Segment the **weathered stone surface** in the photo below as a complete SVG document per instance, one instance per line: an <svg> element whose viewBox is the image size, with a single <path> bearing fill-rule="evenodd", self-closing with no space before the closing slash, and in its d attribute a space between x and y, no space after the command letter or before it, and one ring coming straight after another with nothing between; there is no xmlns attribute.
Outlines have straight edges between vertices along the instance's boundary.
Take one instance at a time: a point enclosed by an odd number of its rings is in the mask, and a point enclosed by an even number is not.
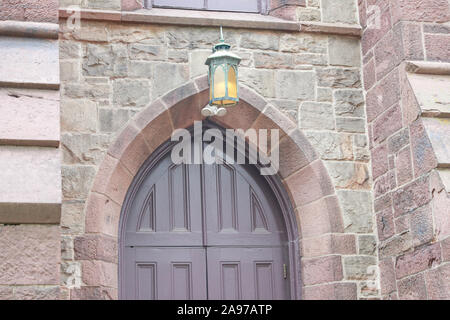
<svg viewBox="0 0 450 320"><path fill-rule="evenodd" d="M60 290L59 286L19 286L14 289L14 299L19 300L58 300L60 296Z"/></svg>
<svg viewBox="0 0 450 320"><path fill-rule="evenodd" d="M48 22L57 23L58 19L58 0L41 0L43 1L29 0L18 1L12 0L3 0L0 4L0 20L30 21L41 22Z"/></svg>
<svg viewBox="0 0 450 320"><path fill-rule="evenodd" d="M425 277L427 289L428 299L435 300L450 300L450 264L440 265L438 268L429 271L425 273Z"/></svg>
<svg viewBox="0 0 450 320"><path fill-rule="evenodd" d="M138 43L134 43L129 46L129 55L130 59L135 60L159 61L163 61L167 60L167 48L163 46L158 46Z"/></svg>
<svg viewBox="0 0 450 320"><path fill-rule="evenodd" d="M207 57L211 55L211 51L209 50L196 50L189 53L189 58L190 78L194 78L198 76L203 75L208 73L208 66L204 64L207 58Z"/></svg>
<svg viewBox="0 0 450 320"><path fill-rule="evenodd" d="M65 199L79 199L83 200L86 199L91 188L96 172L95 166L66 166L62 166L62 189L63 195Z"/></svg>
<svg viewBox="0 0 450 320"><path fill-rule="evenodd" d="M327 234L319 237L309 238L302 239L302 250L301 252L302 256L307 258L312 257L316 257L331 254L356 254L356 248L355 235Z"/></svg>
<svg viewBox="0 0 450 320"><path fill-rule="evenodd" d="M398 130L402 127L402 115L400 106L399 107L398 103L382 114L374 121L373 126L373 141L379 143L383 142L385 139Z"/></svg>
<svg viewBox="0 0 450 320"><path fill-rule="evenodd" d="M383 295L391 293L396 290L396 279L395 274L394 263L392 259L388 258L383 260L382 259L379 263L380 277L380 284L381 294Z"/></svg>
<svg viewBox="0 0 450 320"><path fill-rule="evenodd" d="M321 159L326 160L352 160L353 156L352 149L352 142L351 135L329 132L325 132L307 131L306 129L305 134L308 138L309 142L313 145L314 149L320 154Z"/></svg>
<svg viewBox="0 0 450 320"><path fill-rule="evenodd" d="M377 240L375 236L369 235L362 235L358 236L358 242L359 254L364 255L376 255L377 244Z"/></svg>
<svg viewBox="0 0 450 320"><path fill-rule="evenodd" d="M412 95L416 100L422 111L422 116L445 116L450 114L450 77L447 75L439 75L411 73L406 74L408 84L410 85L410 89L408 93Z"/></svg>
<svg viewBox="0 0 450 320"><path fill-rule="evenodd" d="M109 146L111 138L107 135L79 134L63 134L62 137L61 147L63 152L63 164L91 164L98 165L103 158Z"/></svg>
<svg viewBox="0 0 450 320"><path fill-rule="evenodd" d="M166 35L167 41L169 48L178 49L211 49L213 45L217 43L219 34L216 28L178 28L175 27L171 28L166 28ZM227 39L227 43L234 45L236 44L236 37L229 31L225 30L224 35L225 39ZM255 37L254 32L251 36Z"/></svg>
<svg viewBox="0 0 450 320"><path fill-rule="evenodd" d="M303 292L304 290L303 297L306 300L357 300L357 288L356 283L335 283L333 284L329 284L310 286L304 287Z"/></svg>
<svg viewBox="0 0 450 320"><path fill-rule="evenodd" d="M321 11L317 9L312 8L308 8L298 7L296 10L297 20L300 21L320 21L321 19Z"/></svg>
<svg viewBox="0 0 450 320"><path fill-rule="evenodd" d="M397 283L399 299L404 300L423 300L427 299L425 282L423 275L424 274L418 274L401 280Z"/></svg>
<svg viewBox="0 0 450 320"><path fill-rule="evenodd" d="M58 91L40 90L16 89L0 89L0 141L2 144L23 145L50 146L55 147L59 145L60 126L59 105L59 95Z"/></svg>
<svg viewBox="0 0 450 320"><path fill-rule="evenodd" d="M419 0L401 0L393 2L391 8L393 16L393 24L400 20L412 21L439 22L443 22L448 21L450 13L449 12L449 6L448 1L442 0L436 0L428 1L424 2Z"/></svg>
<svg viewBox="0 0 450 320"><path fill-rule="evenodd" d="M86 99L100 101L104 101L109 99L109 95L111 90L110 86L106 78L97 78L100 79L105 79L105 83L98 83L91 82L93 83L88 82L84 83L65 83L63 86L63 93L65 98L80 99ZM88 79L85 80L88 81Z"/></svg>
<svg viewBox="0 0 450 320"><path fill-rule="evenodd" d="M153 79L158 79L158 81L153 81L152 91L153 99L157 98L168 92L173 89L178 87L183 84L189 80L189 68L187 65L183 65L167 63L157 63L154 67ZM172 75L169 77L161 75L167 75L167 74Z"/></svg>
<svg viewBox="0 0 450 320"><path fill-rule="evenodd" d="M333 100L333 92L331 88L324 88L318 87L317 90L317 99L315 99L319 102L332 102Z"/></svg>
<svg viewBox="0 0 450 320"><path fill-rule="evenodd" d="M412 169L411 155L411 151L409 147L407 147L401 150L400 150L396 158L395 166L396 168L397 184L400 186L412 180L413 176Z"/></svg>
<svg viewBox="0 0 450 320"><path fill-rule="evenodd" d="M84 58L82 67L83 69L83 74L89 76L126 76L128 71L127 59L128 55L126 46L122 44L106 45L89 43L87 46L87 52Z"/></svg>
<svg viewBox="0 0 450 320"><path fill-rule="evenodd" d="M396 103L400 101L400 86L398 85L399 81L399 73L396 71L394 71L385 78L378 83L375 87L368 91L366 96L367 112L367 119L370 123L372 121L380 114Z"/></svg>
<svg viewBox="0 0 450 320"><path fill-rule="evenodd" d="M345 232L366 233L372 233L372 201L370 192L358 191L350 191L338 190L337 195L343 210L344 228Z"/></svg>
<svg viewBox="0 0 450 320"><path fill-rule="evenodd" d="M358 70L354 69L328 68L323 69L317 69L318 85L322 87L343 88L360 88L361 86L360 72Z"/></svg>
<svg viewBox="0 0 450 320"><path fill-rule="evenodd" d="M67 201L67 200L63 202L61 210L61 222L60 222L62 234L79 234L83 232L85 223L84 210L85 205L84 201L78 200L73 200Z"/></svg>
<svg viewBox="0 0 450 320"><path fill-rule="evenodd" d="M275 72L272 70L258 70L247 68L239 68L239 80L244 84L256 91L263 96L269 98L275 98ZM296 95L291 97L287 97L287 99L296 99Z"/></svg>
<svg viewBox="0 0 450 320"><path fill-rule="evenodd" d="M360 46L359 40L355 38L338 36L330 36L328 41L329 43L328 47L329 53L329 61L331 65L343 66L354 67L359 67L361 63L361 59ZM335 7L339 7L340 5Z"/></svg>
<svg viewBox="0 0 450 320"><path fill-rule="evenodd" d="M81 58L81 43L71 41L67 40L60 40L59 43L59 58L62 59L77 59Z"/></svg>
<svg viewBox="0 0 450 320"><path fill-rule="evenodd" d="M394 170L390 170L385 174L381 176L376 180L375 179L374 188L374 197L377 198L385 194L390 191L395 189L397 185L396 186L395 174Z"/></svg>
<svg viewBox="0 0 450 320"><path fill-rule="evenodd" d="M291 52L298 53L305 52L314 53L318 53L327 54L327 37L325 36L305 34L306 33L293 33L291 34L286 34L281 36L280 41L280 51L285 52Z"/></svg>
<svg viewBox="0 0 450 320"><path fill-rule="evenodd" d="M427 176L418 179L409 184L404 187L397 190L393 193L393 204L396 217L412 211L419 207L423 206L431 200L431 195L429 189L429 180Z"/></svg>
<svg viewBox="0 0 450 320"><path fill-rule="evenodd" d="M289 54L273 52L254 52L253 54L254 60L254 64L256 68L275 69L294 69L294 59L293 55Z"/></svg>
<svg viewBox="0 0 450 320"><path fill-rule="evenodd" d="M372 149L371 155L372 157L372 176L374 180L384 174L388 171L388 156L386 144L384 144Z"/></svg>
<svg viewBox="0 0 450 320"><path fill-rule="evenodd" d="M154 64L152 62L144 61L129 61L128 72L128 76L131 78L136 78L153 79L153 68Z"/></svg>
<svg viewBox="0 0 450 320"><path fill-rule="evenodd" d="M184 50L168 50L168 61L175 63L187 63L189 60L189 56L188 51Z"/></svg>
<svg viewBox="0 0 450 320"><path fill-rule="evenodd" d="M390 31L385 37L378 42L374 49L375 51L375 62L377 67L376 72L378 81L380 80L397 66L398 66L403 59L404 55L403 48L402 44L398 45L398 39L394 31Z"/></svg>
<svg viewBox="0 0 450 320"><path fill-rule="evenodd" d="M415 167L418 175L436 166L436 161L440 166L445 167L450 166L450 120L448 119L422 118L424 128L426 132L421 131L422 129L417 123L413 123L410 128L411 131L412 143L414 149ZM432 150L430 150L429 143L426 142L427 135L430 143L431 141ZM434 157L427 154L428 153L433 153ZM425 167L420 170L419 169L420 166Z"/></svg>
<svg viewBox="0 0 450 320"><path fill-rule="evenodd" d="M343 276L342 268L341 257L336 255L331 255L331 256L316 258L307 259L303 259L303 281L305 285L310 285L329 282L342 280Z"/></svg>
<svg viewBox="0 0 450 320"><path fill-rule="evenodd" d="M389 257L395 256L399 255L408 251L412 248L412 243L411 236L409 232L404 232L397 236L393 237L386 241L379 244L379 258L382 259Z"/></svg>
<svg viewBox="0 0 450 320"><path fill-rule="evenodd" d="M336 130L341 132L358 133L365 133L365 119L353 118L336 117Z"/></svg>
<svg viewBox="0 0 450 320"><path fill-rule="evenodd" d="M246 33L242 33L241 38L241 47L251 49L272 50L279 50L279 39L277 34L273 33L262 33L248 32Z"/></svg>
<svg viewBox="0 0 450 320"><path fill-rule="evenodd" d="M88 6L89 8L102 9L120 9L121 7L121 0L89 0L88 2Z"/></svg>
<svg viewBox="0 0 450 320"><path fill-rule="evenodd" d="M86 235L75 238L74 244L74 248L75 256L77 260L96 260L109 262L113 262L117 263L118 253L117 243L117 239L112 237L101 235Z"/></svg>
<svg viewBox="0 0 450 320"><path fill-rule="evenodd" d="M441 260L441 253L439 244L435 244L429 246L423 247L412 252L399 257L396 260L396 275L398 279L414 274L433 267L440 264Z"/></svg>
<svg viewBox="0 0 450 320"><path fill-rule="evenodd" d="M124 126L128 121L128 120L132 118L137 111L121 109L117 110L113 109L100 109L99 112L100 131L105 133L110 132L116 132Z"/></svg>
<svg viewBox="0 0 450 320"><path fill-rule="evenodd" d="M354 117L364 117L365 114L364 109L364 96L362 91L358 90L335 90L333 95L335 103L335 113L337 116Z"/></svg>
<svg viewBox="0 0 450 320"><path fill-rule="evenodd" d="M278 99L274 100L269 101L278 109L288 116L292 121L297 122L298 120L298 115L299 103L295 100L283 100Z"/></svg>
<svg viewBox="0 0 450 320"><path fill-rule="evenodd" d="M366 164L357 163L353 162L333 162L329 161L325 163L325 164L332 179L336 188L362 190L366 190L370 189L369 178L369 172L368 168Z"/></svg>
<svg viewBox="0 0 450 320"><path fill-rule="evenodd" d="M349 24L358 22L357 17L357 11L356 2L352 0L343 0L339 1L339 5L338 6L334 0L322 0L321 2L322 14L322 18L324 22L334 22L349 23Z"/></svg>
<svg viewBox="0 0 450 320"><path fill-rule="evenodd" d="M118 79L113 81L113 100L114 104L120 107L136 107L140 108L144 107L148 105L150 101L150 89L148 81L144 80L138 80Z"/></svg>
<svg viewBox="0 0 450 320"><path fill-rule="evenodd" d="M0 284L31 285L59 285L59 280L60 242L59 227L56 225L4 225L0 227Z"/></svg>
<svg viewBox="0 0 450 320"><path fill-rule="evenodd" d="M5 223L35 222L53 223L59 221L60 215L61 193L60 155L58 149L51 148L2 146L0 148L0 182L0 218Z"/></svg>
<svg viewBox="0 0 450 320"><path fill-rule="evenodd" d="M79 288L75 288L71 290L71 299L74 300L112 300L118 298L117 290L112 288L107 288L99 286L83 286Z"/></svg>
<svg viewBox="0 0 450 320"><path fill-rule="evenodd" d="M393 215L393 211L391 207L388 207L378 212L376 216L377 223L378 237L380 241L386 240L395 234L395 228Z"/></svg>
<svg viewBox="0 0 450 320"><path fill-rule="evenodd" d="M69 100L63 99L61 103L61 128L62 132L79 132L92 133L97 130L97 107L95 103L91 101L87 100Z"/></svg>
<svg viewBox="0 0 450 320"><path fill-rule="evenodd" d="M58 41L45 39L31 38L2 37L0 40L0 55L2 59L0 63L0 82L9 82L23 84L29 84L50 85L56 88L59 84L59 64L58 55L59 57ZM24 70L18 73L17 70Z"/></svg>
<svg viewBox="0 0 450 320"><path fill-rule="evenodd" d="M363 256L357 256L355 257L344 257L344 268L346 279L351 280L362 280L375 279L377 275L376 274L376 267L377 261L375 257Z"/></svg>
<svg viewBox="0 0 450 320"><path fill-rule="evenodd" d="M290 99L313 100L315 95L315 76L313 72L303 71L278 71L275 78L276 84L276 94L278 98Z"/></svg>
<svg viewBox="0 0 450 320"><path fill-rule="evenodd" d="M118 282L118 277L117 264L102 261L92 260L85 260L81 262L82 270L82 280L84 284L91 286L98 286L115 287Z"/></svg>
<svg viewBox="0 0 450 320"><path fill-rule="evenodd" d="M396 153L409 143L409 130L406 128L400 131L388 139L388 149L390 154L392 154Z"/></svg>
<svg viewBox="0 0 450 320"><path fill-rule="evenodd" d="M353 135L354 155L354 159L358 161L368 161L370 158L370 153L368 147L368 141L366 135Z"/></svg>
<svg viewBox="0 0 450 320"><path fill-rule="evenodd" d="M333 112L331 104L324 103L308 102L304 102L300 107L300 112L299 121L300 128L307 129L328 129L332 130L335 128L335 124L334 120L332 116Z"/></svg>

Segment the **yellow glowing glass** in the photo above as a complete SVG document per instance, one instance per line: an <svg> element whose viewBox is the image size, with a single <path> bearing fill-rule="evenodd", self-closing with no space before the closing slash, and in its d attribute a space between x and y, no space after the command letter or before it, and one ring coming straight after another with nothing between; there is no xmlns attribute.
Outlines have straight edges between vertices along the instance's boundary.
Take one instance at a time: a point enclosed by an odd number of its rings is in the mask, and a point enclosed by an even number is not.
<svg viewBox="0 0 450 320"><path fill-rule="evenodd" d="M214 99L219 98L225 97L226 92L225 73L225 72L222 66L218 66L215 71L214 76L214 82L213 80L214 86Z"/></svg>
<svg viewBox="0 0 450 320"><path fill-rule="evenodd" d="M228 96L231 98L237 98L237 84L236 75L235 71L233 67L230 67L228 73Z"/></svg>

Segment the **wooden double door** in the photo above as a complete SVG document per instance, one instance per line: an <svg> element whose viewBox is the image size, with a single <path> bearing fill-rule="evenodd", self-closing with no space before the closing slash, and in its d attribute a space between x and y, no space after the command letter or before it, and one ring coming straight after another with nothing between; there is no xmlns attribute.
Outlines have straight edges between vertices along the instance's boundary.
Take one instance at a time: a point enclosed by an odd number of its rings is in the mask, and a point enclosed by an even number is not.
<svg viewBox="0 0 450 320"><path fill-rule="evenodd" d="M267 182L253 165L199 165L173 164L169 152L142 178L125 215L121 243L120 294L122 299L290 299L287 241L286 230L278 202Z"/></svg>

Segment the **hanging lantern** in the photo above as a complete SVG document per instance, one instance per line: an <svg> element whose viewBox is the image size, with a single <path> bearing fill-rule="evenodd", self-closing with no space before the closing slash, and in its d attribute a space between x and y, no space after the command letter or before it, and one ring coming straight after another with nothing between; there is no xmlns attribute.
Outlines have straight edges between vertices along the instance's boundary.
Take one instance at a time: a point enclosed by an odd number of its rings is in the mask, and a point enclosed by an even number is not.
<svg viewBox="0 0 450 320"><path fill-rule="evenodd" d="M226 114L226 110L225 108L236 105L239 101L238 92L238 66L241 60L241 58L230 51L231 46L224 41L223 37L222 26L220 29L221 38L219 43L214 46L213 50L213 54L208 57L205 63L209 68L208 78L210 87L210 98L209 105L202 110L202 114L206 116L218 115L220 116Z"/></svg>

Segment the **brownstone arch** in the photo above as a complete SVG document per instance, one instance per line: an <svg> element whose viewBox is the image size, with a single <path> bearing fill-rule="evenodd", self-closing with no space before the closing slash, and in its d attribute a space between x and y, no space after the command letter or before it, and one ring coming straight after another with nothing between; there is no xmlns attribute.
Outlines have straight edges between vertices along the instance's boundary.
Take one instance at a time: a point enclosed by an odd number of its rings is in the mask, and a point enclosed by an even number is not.
<svg viewBox="0 0 450 320"><path fill-rule="evenodd" d="M348 254L346 245L347 237L343 233L343 223L339 205L332 182L322 162L304 135L290 119L253 91L241 85L240 90L241 102L227 116L213 120L226 128L280 129L280 163L279 176L289 196L295 217L291 217L296 223L299 248L298 254L301 258L301 296L305 299L356 299L356 284L342 282L343 272L341 254ZM72 299L83 298L117 298L118 278L118 237L121 208L130 185L140 167L156 148L169 139L173 130L177 128L186 128L192 125L194 121L203 119L199 110L208 103L208 86L206 77L200 77L168 93L154 102L130 121L112 144L98 172L88 199L85 211L86 217L85 235L75 240L76 259L81 261L83 287L72 290Z"/></svg>

